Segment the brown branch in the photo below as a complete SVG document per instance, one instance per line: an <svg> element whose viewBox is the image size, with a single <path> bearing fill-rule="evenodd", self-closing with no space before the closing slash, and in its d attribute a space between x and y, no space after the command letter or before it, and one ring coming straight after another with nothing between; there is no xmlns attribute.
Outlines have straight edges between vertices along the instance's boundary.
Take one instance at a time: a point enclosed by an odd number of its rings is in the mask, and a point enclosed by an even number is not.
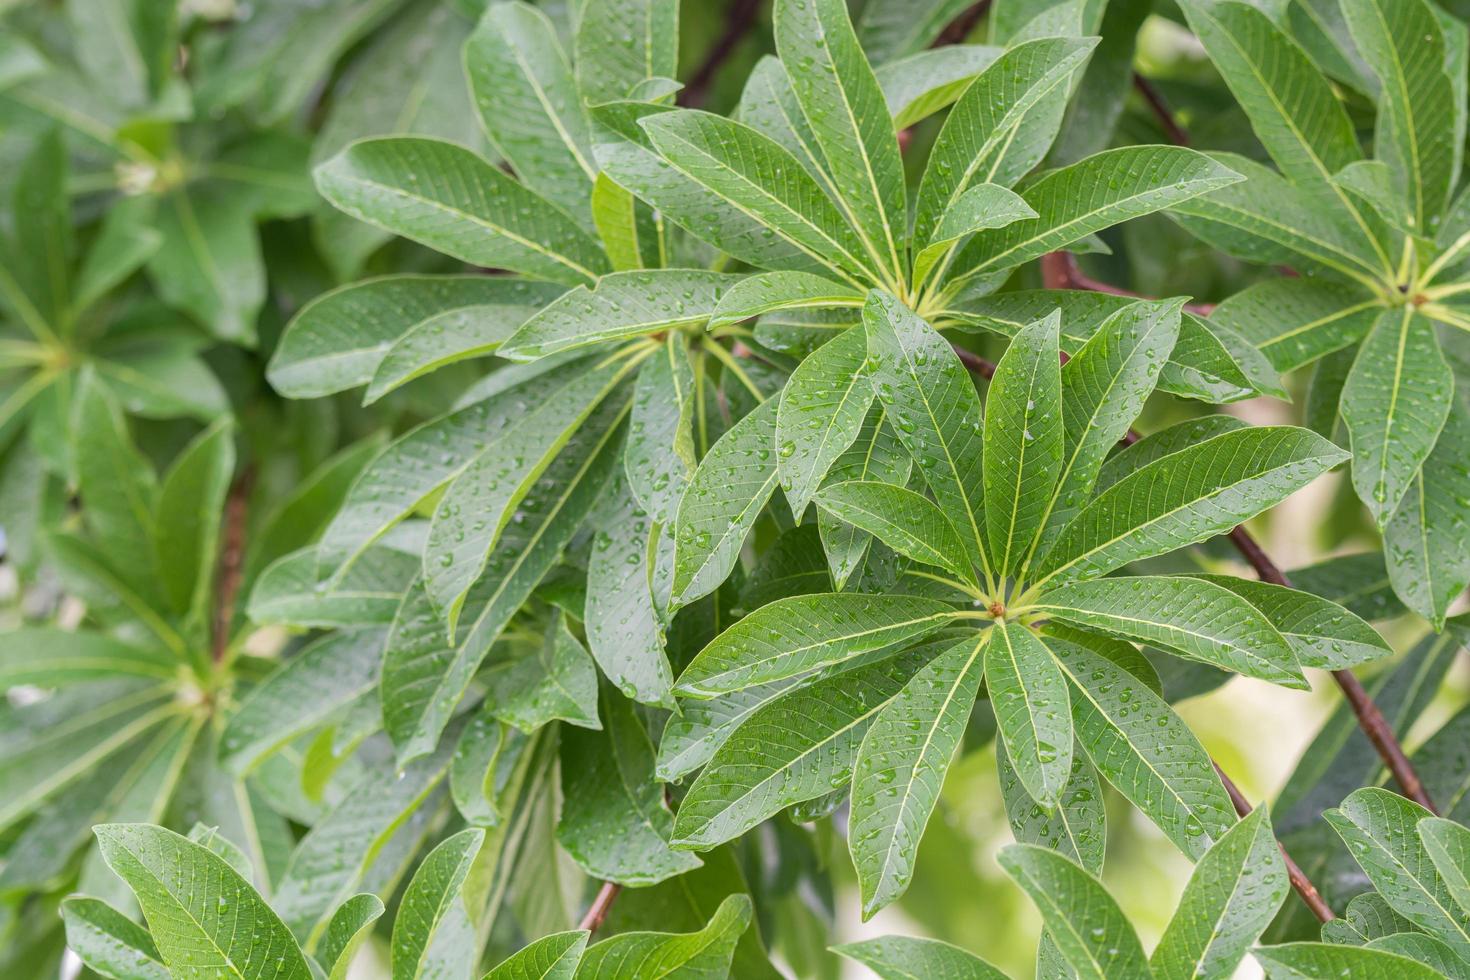
<svg viewBox="0 0 1470 980"><path fill-rule="evenodd" d="M223 660L228 648L236 601L242 578L249 496L254 486L254 468L248 465L239 475L231 487L225 502L220 552L216 571L211 653L213 662L217 664Z"/></svg>
<svg viewBox="0 0 1470 980"><path fill-rule="evenodd" d="M1433 813L1438 813L1413 765L1405 753L1392 727L1356 676L1349 669L1332 670L1332 675L1346 698L1357 719L1358 725L1371 742L1406 797ZM1263 581L1290 588L1291 581L1243 526L1238 526L1229 534L1230 541Z"/></svg>
<svg viewBox="0 0 1470 980"><path fill-rule="evenodd" d="M1075 257L1068 252L1055 252L1044 255L1040 260L1044 288L1050 289L1068 289L1092 291L1112 295L1140 298L1147 298L1136 292L1097 280L1082 272ZM1200 316L1208 316L1214 309L1213 304L1185 304L1185 310Z"/></svg>
<svg viewBox="0 0 1470 980"><path fill-rule="evenodd" d="M1334 680L1341 689L1356 717L1358 724L1400 787L1404 795L1432 813L1439 814L1413 765L1405 753L1392 728L1373 699L1350 670L1340 669L1331 672ZM1261 581L1285 587L1292 587L1290 581L1243 525L1235 528L1226 536L1256 572ZM993 376L996 365L974 353L955 347L956 352L968 369L988 379ZM1123 440L1131 444L1141 437L1131 428ZM1051 258L1060 253L1052 253L1043 259Z"/></svg>
<svg viewBox="0 0 1470 980"><path fill-rule="evenodd" d="M612 882L604 882L588 910L579 923L577 928L595 933L604 922L614 901L622 889L622 885Z"/></svg>
<svg viewBox="0 0 1470 980"><path fill-rule="evenodd" d="M753 25L760 5L760 0L733 0L727 8L725 28L678 97L679 104L685 107L696 108L703 106L715 77L719 70L735 51Z"/></svg>
<svg viewBox="0 0 1470 980"><path fill-rule="evenodd" d="M1290 855L1283 844L1278 840L1278 846L1288 872L1290 884L1318 920L1325 923L1336 918L1335 914L1312 882ZM1243 818L1251 812L1253 807L1219 765L1214 761L1214 767L1239 816Z"/></svg>
<svg viewBox="0 0 1470 980"><path fill-rule="evenodd" d="M1190 146L1190 140L1187 132L1180 126L1166 102L1150 80L1135 71L1132 75L1132 84L1147 103L1171 142L1180 146Z"/></svg>

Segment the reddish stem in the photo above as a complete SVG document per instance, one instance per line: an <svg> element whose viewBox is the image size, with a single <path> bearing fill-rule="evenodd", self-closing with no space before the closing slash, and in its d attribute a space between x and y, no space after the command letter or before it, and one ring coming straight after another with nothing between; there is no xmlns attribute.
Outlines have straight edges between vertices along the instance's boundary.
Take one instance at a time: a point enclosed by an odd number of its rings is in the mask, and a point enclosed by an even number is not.
<svg viewBox="0 0 1470 980"><path fill-rule="evenodd" d="M1102 282L1083 273L1074 255L1064 252L1053 252L1043 256L1040 260L1044 287L1048 289L1068 289L1092 291L1106 294L1139 298L1147 298L1134 291ZM1214 309L1213 304L1185 304L1185 310L1200 316L1208 316Z"/></svg>
<svg viewBox="0 0 1470 980"><path fill-rule="evenodd" d="M222 539L215 581L215 602L212 626L211 660L217 664L223 661L228 647L236 600L242 578L249 496L254 485L254 468L247 466L239 475L229 491L224 508Z"/></svg>
<svg viewBox="0 0 1470 980"><path fill-rule="evenodd" d="M1183 146L1191 145L1188 133L1179 125L1166 102L1151 81L1136 72L1132 75L1133 86L1140 94L1153 112L1170 141L1176 145Z"/></svg>
<svg viewBox="0 0 1470 980"><path fill-rule="evenodd" d="M760 5L759 0L732 0L726 12L726 24L723 32L711 47L705 58L678 97L679 105L691 108L701 107L707 98L709 89L718 71L736 50L753 25Z"/></svg>
<svg viewBox="0 0 1470 980"><path fill-rule="evenodd" d="M622 889L622 885L612 882L604 882L586 913L578 924L578 928L595 933L604 922L614 901Z"/></svg>

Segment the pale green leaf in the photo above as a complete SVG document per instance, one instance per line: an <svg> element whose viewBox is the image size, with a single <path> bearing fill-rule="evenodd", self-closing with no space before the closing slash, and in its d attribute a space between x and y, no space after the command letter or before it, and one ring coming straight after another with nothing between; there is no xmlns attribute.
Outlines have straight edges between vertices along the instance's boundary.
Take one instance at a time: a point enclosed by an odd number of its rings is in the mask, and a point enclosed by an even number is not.
<svg viewBox="0 0 1470 980"><path fill-rule="evenodd" d="M985 673L987 690L996 719L999 738L1026 791L1045 808L1057 805L1072 767L1073 721L1065 677L1046 646L1029 628L997 621L985 654Z"/></svg>
<svg viewBox="0 0 1470 980"><path fill-rule="evenodd" d="M542 937L503 961L486 975L482 980L573 980L587 943L589 933L584 930L574 930Z"/></svg>
<svg viewBox="0 0 1470 980"><path fill-rule="evenodd" d="M613 503L599 525L588 561L584 623L589 648L606 678L627 697L647 704L669 704L673 675L664 648L664 626L657 612L652 591L651 551L660 530L629 495L626 479L616 481Z"/></svg>
<svg viewBox="0 0 1470 980"><path fill-rule="evenodd" d="M635 385L628 435L624 451L624 472L636 502L656 523L671 525L685 487L696 466L693 426L695 411L695 377L686 340L678 334L670 334L661 351L650 357L640 370Z"/></svg>
<svg viewBox="0 0 1470 980"><path fill-rule="evenodd" d="M662 980L676 977L680 980L721 980L728 976L736 944L749 925L752 915L751 899L742 895L732 895L723 901L707 925L696 933L672 934L656 932L626 932L587 948L575 975L578 980Z"/></svg>
<svg viewBox="0 0 1470 980"><path fill-rule="evenodd" d="M370 936L374 923L383 915L384 905L374 894L359 894L348 899L340 905L334 913L318 947L316 958L328 972L328 980L346 980L356 952Z"/></svg>
<svg viewBox="0 0 1470 980"><path fill-rule="evenodd" d="M161 955L149 932L103 901L83 896L72 896L62 901L60 913L65 924L67 944L86 966L103 976L123 980L170 980L171 975L161 960Z"/></svg>
<svg viewBox="0 0 1470 980"><path fill-rule="evenodd" d="M901 554L926 564L945 568L966 583L977 584L963 541L942 511L928 499L910 490L880 481L849 481L827 485L818 493L816 501L821 509L840 520L872 535Z"/></svg>
<svg viewBox="0 0 1470 980"><path fill-rule="evenodd" d="M1355 980L1442 980L1441 974L1404 956L1382 950L1322 943L1300 942L1258 948L1252 952L1269 980L1314 980L1321 977L1351 976Z"/></svg>
<svg viewBox="0 0 1470 980"><path fill-rule="evenodd" d="M1003 980L1004 974L973 954L950 944L932 939L902 936L883 936L832 947L833 951L870 969L882 980L914 980L921 977L930 980Z"/></svg>
<svg viewBox="0 0 1470 980"><path fill-rule="evenodd" d="M462 975L472 968L475 960L474 925L463 893L469 873L485 840L485 830L471 827L449 837L433 849L418 867L408 885L395 916L391 947L391 963L394 980L418 980L422 977L453 975Z"/></svg>
<svg viewBox="0 0 1470 980"><path fill-rule="evenodd" d="M866 368L868 354L864 330L854 327L845 331L810 355L793 371L780 396L777 412L775 437L778 479L794 514L800 520L824 476L858 436L874 396Z"/></svg>
<svg viewBox="0 0 1470 980"><path fill-rule="evenodd" d="M624 98L640 83L651 78L674 78L678 68L679 6L677 0L589 0L581 10L575 38L575 74L582 98L593 104ZM497 113L506 111L501 92L497 92L494 105Z"/></svg>

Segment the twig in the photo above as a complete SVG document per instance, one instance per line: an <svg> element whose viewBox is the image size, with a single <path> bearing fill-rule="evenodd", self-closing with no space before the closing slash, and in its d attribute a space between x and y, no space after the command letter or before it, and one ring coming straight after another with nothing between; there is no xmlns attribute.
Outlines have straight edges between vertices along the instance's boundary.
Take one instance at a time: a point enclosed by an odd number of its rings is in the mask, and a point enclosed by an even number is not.
<svg viewBox="0 0 1470 980"><path fill-rule="evenodd" d="M220 663L224 658L228 647L237 593L241 585L249 498L254 482L254 468L248 465L239 475L231 487L225 503L221 547L216 572L211 654L214 663Z"/></svg>
<svg viewBox="0 0 1470 980"><path fill-rule="evenodd" d="M1352 672L1346 669L1332 670L1332 676L1342 690L1362 729L1406 796L1432 813L1438 813L1413 765L1407 757L1392 728L1375 702ZM1263 581L1290 588L1291 582L1260 545L1243 526L1238 526L1229 534L1231 542Z"/></svg>
<svg viewBox="0 0 1470 980"><path fill-rule="evenodd" d="M1290 855L1278 839L1278 846L1284 861L1292 887L1320 922L1327 922L1337 917L1315 886ZM1239 816L1243 818L1251 812L1253 807L1219 765L1214 761L1214 767Z"/></svg>
<svg viewBox="0 0 1470 980"><path fill-rule="evenodd" d="M1135 71L1132 75L1133 86L1140 94L1153 112L1171 142L1180 146L1190 146L1190 140L1187 132L1180 126L1166 102L1150 80Z"/></svg>
<svg viewBox="0 0 1470 980"><path fill-rule="evenodd" d="M587 911L579 923L577 928L592 932L596 932L604 922L614 901L622 889L622 885L612 882L604 882Z"/></svg>
<svg viewBox="0 0 1470 980"><path fill-rule="evenodd" d="M691 108L701 107L708 95L708 91L718 71L735 51L753 25L761 0L732 0L726 12L726 23L724 31L711 47L705 58L680 94L678 100L680 105Z"/></svg>
<svg viewBox="0 0 1470 980"><path fill-rule="evenodd" d="M1094 279L1081 271L1074 255L1064 252L1054 252L1044 255L1040 260L1044 287L1048 289L1070 289L1091 291L1112 295L1145 298L1139 293ZM1200 316L1208 316L1214 309L1213 304L1185 304L1185 310Z"/></svg>
<svg viewBox="0 0 1470 980"><path fill-rule="evenodd" d="M1373 699L1351 671L1342 669L1330 672L1356 716L1357 722L1400 787L1404 795L1432 813L1438 813L1412 763L1407 757L1392 728ZM1226 536L1263 581L1285 587L1292 587L1289 579L1243 526L1237 526ZM988 379L993 376L995 365L979 355L956 347L957 354L968 369ZM1123 442L1129 443L1138 441L1139 435L1130 429Z"/></svg>

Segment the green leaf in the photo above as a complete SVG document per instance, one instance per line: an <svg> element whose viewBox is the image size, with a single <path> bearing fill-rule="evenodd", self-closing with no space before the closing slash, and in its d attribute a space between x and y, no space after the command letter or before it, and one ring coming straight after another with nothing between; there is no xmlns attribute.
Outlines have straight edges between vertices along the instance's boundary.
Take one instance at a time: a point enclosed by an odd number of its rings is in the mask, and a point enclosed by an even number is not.
<svg viewBox="0 0 1470 980"><path fill-rule="evenodd" d="M1166 553L1223 533L1274 505L1348 457L1344 452L1309 430L1284 426L1258 426L1228 431L1143 465L1098 495L1072 520L1040 562L1041 578L1032 585L1097 577L1131 562Z"/></svg>
<svg viewBox="0 0 1470 980"><path fill-rule="evenodd" d="M945 26L961 13L968 6L961 0L922 0L918 4L907 0L872 0L863 6L856 28L863 49L872 61L879 64L929 47Z"/></svg>
<svg viewBox="0 0 1470 980"><path fill-rule="evenodd" d="M1174 206L1182 202L1243 180L1239 174L1203 154L1182 147L1136 146L1103 151L1067 167L1049 173L1024 188L1020 196L1039 216L1007 224L1004 228L977 233L957 255L953 264L962 280L1013 267L1076 242L1120 222Z"/></svg>
<svg viewBox="0 0 1470 980"><path fill-rule="evenodd" d="M750 899L742 895L732 895L723 901L708 924L698 932L683 934L651 932L627 932L598 943L587 949L575 974L579 980L662 980L669 977L691 980L720 980L728 975L737 942L750 923L752 912Z"/></svg>
<svg viewBox="0 0 1470 980"><path fill-rule="evenodd" d="M675 544L671 608L685 606L717 589L733 570L749 532L774 491L778 479L775 449L777 399L767 399L724 433L701 460L679 503L673 529Z"/></svg>
<svg viewBox="0 0 1470 980"><path fill-rule="evenodd" d="M901 442L909 451L939 505L955 525L972 556L990 577L984 540L982 453L983 442L981 405L972 380L950 346L935 329L887 293L871 292L864 311L872 384Z"/></svg>
<svg viewBox="0 0 1470 980"><path fill-rule="evenodd" d="M1470 926L1462 910L1457 910L1452 894L1437 869L1416 828L1420 820L1430 816L1422 807L1386 790L1370 787L1354 791L1338 808L1325 811L1323 815L1350 848L1354 857L1385 900L1394 910L1427 932L1443 940L1463 956L1470 951Z"/></svg>
<svg viewBox="0 0 1470 980"><path fill-rule="evenodd" d="M800 519L825 475L858 436L874 397L866 372L867 352L865 332L855 327L845 331L810 355L793 371L779 398L775 437L778 479L794 514Z"/></svg>
<svg viewBox="0 0 1470 980"><path fill-rule="evenodd" d="M328 980L345 980L357 951L371 934L371 928L384 911L383 902L373 894L359 894L343 902L333 915L317 951L317 959L328 971Z"/></svg>
<svg viewBox="0 0 1470 980"><path fill-rule="evenodd" d="M753 712L779 694L805 682L805 678L794 677L727 693L716 698L686 700L679 705L679 713L671 716L664 729L657 752L656 777L667 782L676 781L704 765L730 734Z"/></svg>
<svg viewBox="0 0 1470 980"><path fill-rule="evenodd" d="M1360 348L1343 390L1340 409L1351 439L1353 486L1381 528L1386 525L1433 448L1453 404L1454 380L1437 341L1431 321L1416 314L1412 304L1399 309L1383 310Z"/></svg>
<svg viewBox="0 0 1470 980"><path fill-rule="evenodd" d="M135 892L166 967L176 977L186 980L229 975L249 980L268 977L295 980L311 980L306 960L283 922L252 887L226 861L205 848L160 827L141 824L102 824L94 829L104 860Z"/></svg>
<svg viewBox="0 0 1470 980"><path fill-rule="evenodd" d="M920 977L949 978L956 980L1003 980L1005 974L963 949L938 940L903 936L883 936L876 938L834 946L831 950L870 969L882 980L909 980Z"/></svg>
<svg viewBox="0 0 1470 980"><path fill-rule="evenodd" d="M70 269L76 248L66 187L69 174L66 149L59 132L53 129L40 136L28 149L13 179L10 235L5 247L7 272L0 274L0 283L7 305L38 339L49 339L66 321L71 298Z"/></svg>
<svg viewBox="0 0 1470 980"><path fill-rule="evenodd" d="M969 86L977 75L996 60L1002 52L996 47L970 44L944 46L920 51L875 67L874 73L882 90L896 129L902 131L934 115L955 102Z"/></svg>
<svg viewBox="0 0 1470 980"><path fill-rule="evenodd" d="M1324 943L1299 942L1258 948L1252 951L1269 980L1310 980L1314 978L1332 976L1350 976L1357 980L1429 980L1443 976L1439 972L1403 956L1381 950Z"/></svg>
<svg viewBox="0 0 1470 980"><path fill-rule="evenodd" d="M1435 817L1420 820L1417 829L1424 848L1450 894L1463 913L1470 910L1470 830L1450 820Z"/></svg>
<svg viewBox="0 0 1470 980"><path fill-rule="evenodd" d="M602 699L605 734L562 729L561 765L564 801L556 833L558 842L588 876L633 887L651 885L701 866L700 858L686 851L674 851L668 846L674 822L654 773L654 748L638 716L628 700L609 691Z"/></svg>
<svg viewBox="0 0 1470 980"><path fill-rule="evenodd" d="M395 980L415 980L427 976L463 973L473 967L474 950L474 927L463 893L470 870L485 841L485 830L471 827L447 838L426 856L409 883L395 917L391 949L392 974Z"/></svg>
<svg viewBox="0 0 1470 980"><path fill-rule="evenodd" d="M184 310L206 326L213 337L250 347L256 340L255 322L266 296L266 271L248 202L231 193L213 193L193 187L181 187L167 194L159 204L154 224L163 241L148 261L148 270L160 295L170 305Z"/></svg>
<svg viewBox="0 0 1470 980"><path fill-rule="evenodd" d="M487 697L493 716L529 734L542 726L559 719L581 727L599 728L597 709L597 672L586 650L568 628L564 617L558 615L546 632L545 641L534 645L531 653L491 668L483 677L487 687Z"/></svg>
<svg viewBox="0 0 1470 980"><path fill-rule="evenodd" d="M817 495L816 501L823 511L873 536L901 554L923 563L944 568L971 585L977 585L963 540L943 512L926 498L910 490L879 481L846 481L825 486Z"/></svg>
<svg viewBox="0 0 1470 980"><path fill-rule="evenodd" d="M996 575L1003 578L1021 570L1041 529L1046 504L1054 492L1061 471L1064 433L1061 399L1061 369L1058 336L1060 312L1025 327L1013 339L997 365L987 396L984 436L986 447L983 476L989 552Z"/></svg>
<svg viewBox="0 0 1470 980"><path fill-rule="evenodd" d="M1050 809L1038 803L1020 782L1020 777L1006 752L1004 741L996 741L998 779L1013 836L1018 842L1042 845L1076 861L1092 873L1100 873L1103 863L1107 833L1107 821L1103 794L1096 772L1083 752L1073 751L1071 769L1058 804Z"/></svg>
<svg viewBox="0 0 1470 980"><path fill-rule="evenodd" d="M161 954L147 930L143 928L103 901L83 896L71 896L61 902L61 915L65 923L67 944L86 966L103 976L124 980L169 980L171 974L161 961Z"/></svg>
<svg viewBox="0 0 1470 980"><path fill-rule="evenodd" d="M848 783L864 735L885 704L899 692L924 662L915 655L902 655L840 672L774 698L751 713L716 751L683 800L674 821L674 845L707 849L736 837L790 805L824 795Z"/></svg>
<svg viewBox="0 0 1470 980"><path fill-rule="evenodd" d="M1191 26L1249 118L1258 139L1287 178L1325 198L1331 196L1330 177L1362 157L1351 120L1331 85L1298 45L1261 10L1246 3L1189 1L1181 5Z"/></svg>
<svg viewBox="0 0 1470 980"><path fill-rule="evenodd" d="M914 242L923 247L933 243L936 227L959 199L974 184L993 182L1009 187L1019 175L1002 171L1010 145L1028 112L1066 83L1098 42L1093 38L1047 37L1020 43L1008 49L967 88L950 112L934 144L922 178L915 205Z"/></svg>
<svg viewBox="0 0 1470 980"><path fill-rule="evenodd" d="M156 529L157 480L151 466L135 447L121 409L94 373L84 373L73 401L72 430L74 434L78 486L85 504L85 518L98 546L116 568L143 572L140 592L151 599L155 593L153 560Z"/></svg>
<svg viewBox="0 0 1470 980"><path fill-rule="evenodd" d="M96 632L86 631L69 632L51 627L22 627L5 632L5 651L0 656L0 689L29 685L59 687L78 682L122 676L168 681L177 677L178 661L166 651L131 644Z"/></svg>
<svg viewBox="0 0 1470 980"><path fill-rule="evenodd" d="M1376 631L1358 616L1332 601L1300 590L1223 575L1195 575L1240 596L1261 612L1287 641L1302 666L1330 670L1341 669L1384 657L1391 653L1391 647Z"/></svg>
<svg viewBox="0 0 1470 980"><path fill-rule="evenodd" d="M599 279L593 290L578 286L526 320L496 353L511 360L532 360L557 352L605 342L671 331L706 321L718 306L721 295L736 278L709 271L689 269L663 269L613 273Z"/></svg>
<svg viewBox="0 0 1470 980"><path fill-rule="evenodd" d="M1073 726L1066 681L1044 642L1027 628L998 621L991 632L992 638L985 655L986 686L996 719L999 738L1026 791L1045 808L1057 805L1072 766Z"/></svg>
<svg viewBox="0 0 1470 980"><path fill-rule="evenodd" d="M630 496L625 479L617 480L613 504L599 524L588 561L584 622L588 646L606 678L628 697L644 703L665 705L670 702L673 677L664 648L664 626L657 613L651 587L651 549L659 530Z"/></svg>
<svg viewBox="0 0 1470 980"><path fill-rule="evenodd" d="M1104 979L1117 976L1150 977L1149 965L1134 930L1102 883L1067 857L1034 845L1017 844L1004 847L998 859L1001 865L1035 903L1052 938L1066 963L1081 977Z"/></svg>
<svg viewBox="0 0 1470 980"><path fill-rule="evenodd" d="M1388 573L1396 593L1416 612L1441 629L1450 604L1470 583L1470 529L1464 521L1464 505L1470 498L1470 471L1465 464L1470 457L1470 421L1463 410L1452 409L1434 446L1383 529L1384 548Z"/></svg>
<svg viewBox="0 0 1470 980"><path fill-rule="evenodd" d="M904 893L912 877L916 853L978 693L984 664L982 653L990 633L980 633L959 641L922 668L879 713L863 739L853 770L852 808L848 826L849 847L859 880L865 921Z"/></svg>
<svg viewBox="0 0 1470 980"><path fill-rule="evenodd" d="M398 550L386 545L374 545L365 552L365 559L354 563L346 572L327 583L317 581L318 550L310 547L291 553L266 568L256 580L249 596L248 615L257 624L278 624L320 628L389 625L394 617L403 594L422 569L419 555Z"/></svg>
<svg viewBox="0 0 1470 980"><path fill-rule="evenodd" d="M678 334L671 334L660 352L651 357L640 370L634 389L628 436L624 452L624 471L636 503L656 522L664 526L673 522L680 499L696 466L693 424L695 409L695 376L690 361L687 342Z"/></svg>
<svg viewBox="0 0 1470 980"><path fill-rule="evenodd" d="M452 634L467 595L480 576L521 503L560 454L577 453L607 438L607 433L618 428L628 409L627 399L616 394L635 362L609 358L565 385L551 397L516 420L499 439L489 445L450 483L435 509L424 551L424 582L431 600L446 614Z"/></svg>
<svg viewBox="0 0 1470 980"><path fill-rule="evenodd" d="M1416 932L1399 932L1370 941L1366 948L1393 953L1430 967L1451 980L1466 980L1470 975L1470 963L1461 958L1447 945L1429 936Z"/></svg>
<svg viewBox="0 0 1470 980"><path fill-rule="evenodd" d="M1355 228L1343 209L1323 206L1309 191L1294 184L1266 166L1233 153L1213 152L1211 157L1248 178L1241 183L1175 205L1173 214L1188 231L1219 249L1244 260L1258 263L1289 262L1295 267L1318 267L1376 290L1386 274L1385 261L1374 249L1372 240Z"/></svg>
<svg viewBox="0 0 1470 980"><path fill-rule="evenodd" d="M566 214L471 151L451 143L427 138L400 137L363 140L352 144L316 169L317 188L333 205L352 216L475 265L509 270L571 286L589 283L610 269L600 246Z"/></svg>
<svg viewBox="0 0 1470 980"><path fill-rule="evenodd" d="M303 307L288 324L266 372L275 390L291 398L316 397L374 382L370 398L390 380L396 385L412 370L407 363L422 364L428 356L427 338L458 337L463 330L474 333L489 352L533 312L562 293L557 286L498 277L393 275L353 283L325 293Z"/></svg>
<svg viewBox="0 0 1470 980"><path fill-rule="evenodd" d="M1278 371L1288 372L1355 343L1369 332L1380 304L1370 299L1345 303L1342 286L1296 278L1279 278L1257 283L1229 297L1212 312L1210 320L1234 330L1260 349Z"/></svg>
<svg viewBox="0 0 1470 980"><path fill-rule="evenodd" d="M778 236L815 266L824 267L856 285L869 273L863 245L827 193L785 148L753 128L712 114L688 110L644 116L641 127L668 164L701 185L721 201L721 211L735 210L764 225L766 237ZM711 215L691 229L718 247L724 248L722 232L705 233L706 226L719 222L719 214ZM649 202L662 209L656 196Z"/></svg>
<svg viewBox="0 0 1470 980"><path fill-rule="evenodd" d="M1049 634L1044 641L1071 683L1073 716L1078 740L1099 771L1174 842L1186 855L1198 858L1235 823L1235 811L1204 749L1183 721L1147 684L1107 658L1068 639Z"/></svg>
<svg viewBox="0 0 1470 980"><path fill-rule="evenodd" d="M843 0L778 0L772 19L777 51L787 72L798 103L841 201L877 267L893 278L902 274L901 243L907 219L904 172L895 131L881 90L854 31Z"/></svg>
<svg viewBox="0 0 1470 980"><path fill-rule="evenodd" d="M1264 805L1252 811L1210 848L1196 866L1180 902L1151 959L1154 975L1164 980L1187 980L1194 977L1228 979L1276 914L1291 888L1286 869Z"/></svg>
<svg viewBox="0 0 1470 980"><path fill-rule="evenodd" d="M252 768L277 749L328 721L340 708L376 686L385 636L381 630L359 630L329 634L314 642L279 667L250 691L226 725L222 739L222 760L238 773Z"/></svg>
<svg viewBox="0 0 1470 980"><path fill-rule="evenodd" d="M1409 215L1415 227L1433 233L1459 178L1462 139L1446 121L1454 116L1456 103L1463 102L1463 92L1458 97L1446 68L1446 40L1433 7L1422 0L1386 3L1381 0L1343 0L1342 11L1355 45L1381 84L1375 140L1375 156L1390 165L1401 193L1407 196Z"/></svg>
<svg viewBox="0 0 1470 980"><path fill-rule="evenodd" d="M885 424L886 414L881 405L874 405L870 409L861 431L850 447L830 468L825 482L829 484L852 481L884 482L896 486L906 486L912 467L912 458L899 441L891 426ZM858 572L869 552L870 535L836 518L825 510L818 508L818 528L832 583L839 590L844 588L851 577ZM969 551L966 547L967 563Z"/></svg>
<svg viewBox="0 0 1470 980"><path fill-rule="evenodd" d="M1073 583L1045 593L1036 606L1050 618L1148 644L1234 672L1299 689L1309 689L1292 648L1268 618L1238 593L1206 579L1163 576L1128 576Z"/></svg>
<svg viewBox="0 0 1470 980"><path fill-rule="evenodd" d="M959 240L979 231L1001 228L1016 221L1037 217L1036 213L1014 192L997 184L981 183L972 186L957 197L943 215L934 231L932 241L915 256L911 280L916 283L925 283L934 268Z"/></svg>
<svg viewBox="0 0 1470 980"><path fill-rule="evenodd" d="M525 185L557 205L580 225L591 227L590 198L597 167L593 159L590 127L567 57L546 14L526 3L491 3L464 47L465 70L482 125L495 146Z"/></svg>
<svg viewBox="0 0 1470 980"><path fill-rule="evenodd" d="M1107 454L1123 439L1151 393L1179 334L1181 299L1155 302L1141 301L1112 313L1061 370L1061 412L1064 436L1060 475L1042 518L1042 535L1033 547L1038 549L1064 527L1085 503L1095 485Z"/></svg>
<svg viewBox="0 0 1470 980"><path fill-rule="evenodd" d="M309 951L325 942L334 908L363 887L380 858L407 862L410 851L393 856L402 839L395 836L401 832L415 837L424 831L415 827L415 817L444 778L457 743L458 732L451 738L446 738L436 754L404 766L399 772L387 765L368 772L325 817L319 819L296 846L272 897L272 906Z"/></svg>
<svg viewBox="0 0 1470 980"><path fill-rule="evenodd" d="M466 596L466 623L453 643L446 641L443 618L419 580L405 596L387 643L381 682L385 726L398 750L400 763L432 751L492 643L553 565L574 535L619 462L615 439L619 428L600 415L580 429L522 501L486 561L484 572Z"/></svg>
<svg viewBox="0 0 1470 980"><path fill-rule="evenodd" d="M575 39L576 78L583 99L594 104L627 97L635 86L649 78L675 76L677 69L677 47L679 36L679 5L677 0L590 0L581 11ZM495 112L503 112L506 107L501 93L496 91Z"/></svg>
<svg viewBox="0 0 1470 980"><path fill-rule="evenodd" d="M514 765L528 741L525 735L490 717L491 704L487 701L462 730L449 772L451 795L460 814L470 825L492 827L500 824L502 816L498 810L497 797L508 768Z"/></svg>
<svg viewBox="0 0 1470 980"><path fill-rule="evenodd" d="M586 946L589 933L585 930L574 930L549 935L535 941L503 961L486 975L482 980L573 980Z"/></svg>
<svg viewBox="0 0 1470 980"><path fill-rule="evenodd" d="M721 633L696 655L677 680L674 692L685 697L706 698L802 674L908 640L915 640L955 620L955 608L946 602L922 597L829 593L784 598L757 609Z"/></svg>
<svg viewBox="0 0 1470 980"><path fill-rule="evenodd" d="M708 328L712 331L770 312L785 310L861 308L864 300L862 293L853 287L809 272L779 271L750 275L741 279L725 291L709 321Z"/></svg>
<svg viewBox="0 0 1470 980"><path fill-rule="evenodd" d="M155 544L160 585L176 612L187 614L202 631L213 584L220 518L235 465L234 422L226 416L205 429L182 451L165 476L157 499Z"/></svg>

